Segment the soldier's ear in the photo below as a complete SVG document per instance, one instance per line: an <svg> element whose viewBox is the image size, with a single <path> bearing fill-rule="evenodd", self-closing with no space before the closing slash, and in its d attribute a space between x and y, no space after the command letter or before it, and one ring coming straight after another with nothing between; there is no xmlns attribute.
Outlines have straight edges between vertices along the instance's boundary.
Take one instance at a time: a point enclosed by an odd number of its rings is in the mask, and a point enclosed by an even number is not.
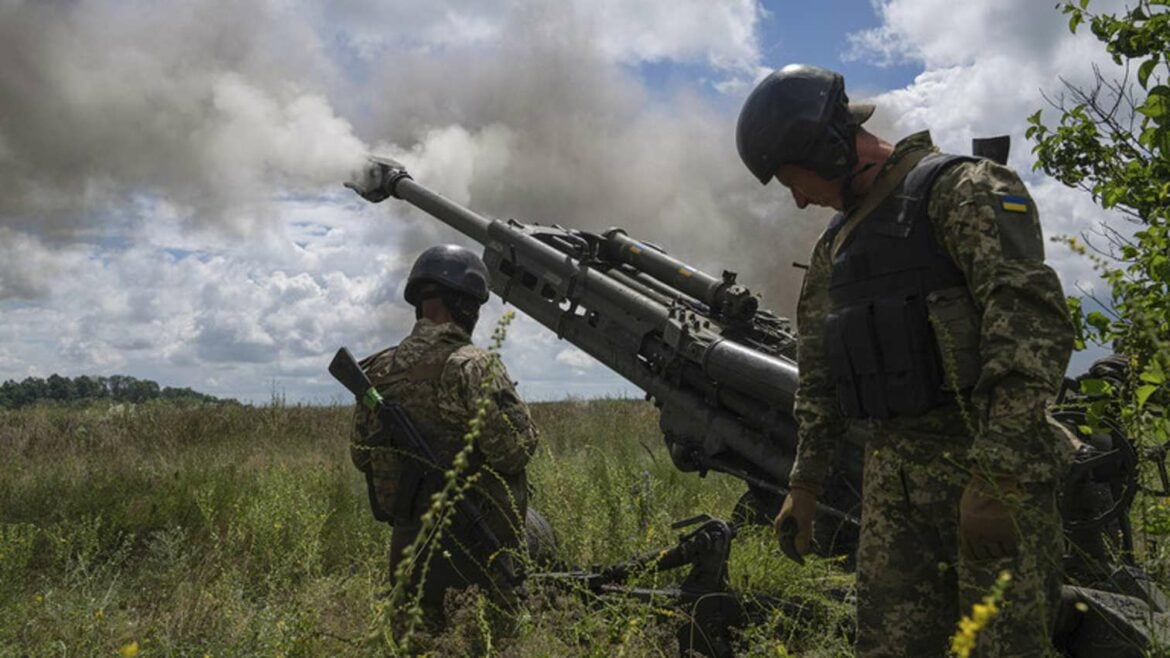
<svg viewBox="0 0 1170 658"><path fill-rule="evenodd" d="M437 313L451 314L449 309L440 296L428 296L420 299L418 306L416 308L416 313L424 315L433 315Z"/></svg>

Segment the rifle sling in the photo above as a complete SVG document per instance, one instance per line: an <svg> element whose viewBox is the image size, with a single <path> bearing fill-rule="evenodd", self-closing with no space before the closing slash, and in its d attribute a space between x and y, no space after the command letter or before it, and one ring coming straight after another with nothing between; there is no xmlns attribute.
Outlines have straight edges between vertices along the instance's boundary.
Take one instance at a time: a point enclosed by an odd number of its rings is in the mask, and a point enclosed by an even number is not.
<svg viewBox="0 0 1170 658"><path fill-rule="evenodd" d="M379 502L377 496L374 479L372 472L366 472L365 476L368 500L375 520L392 524L393 520L393 516L389 511L384 509Z"/></svg>

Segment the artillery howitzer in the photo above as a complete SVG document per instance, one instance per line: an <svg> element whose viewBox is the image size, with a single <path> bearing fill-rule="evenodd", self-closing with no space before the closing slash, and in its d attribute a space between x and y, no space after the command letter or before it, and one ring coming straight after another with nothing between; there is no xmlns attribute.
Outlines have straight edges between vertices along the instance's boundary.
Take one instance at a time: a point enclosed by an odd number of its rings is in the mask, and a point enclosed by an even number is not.
<svg viewBox="0 0 1170 658"><path fill-rule="evenodd" d="M483 245L493 293L633 383L660 407L660 424L673 463L682 471L724 472L744 480L753 496L744 500L772 515L787 492L787 478L796 450L796 425L791 413L798 375L795 363L795 338L788 321L760 308L758 298L737 282L734 271L713 277L674 258L653 244L639 241L617 228L598 234L567 228L488 219L415 183L402 165L387 158L372 158L363 179L347 185L375 203L391 196L403 199ZM860 498L861 447L854 444L843 451L822 501L818 526L833 530L821 544L847 553L855 541Z"/></svg>
<svg viewBox="0 0 1170 658"><path fill-rule="evenodd" d="M375 156L359 178L346 184L368 200L378 202L391 196L407 201L484 246L484 259L491 276L491 290L501 298L633 383L660 409L660 426L673 463L682 471L723 472L744 480L748 490L737 509L738 521L771 519L787 491L787 476L796 452L797 432L791 409L799 375L795 363L795 336L788 321L759 306L758 298L737 282L734 271L712 277L615 227L601 233L486 218L433 192L414 181L400 162ZM1127 515L1137 485L1134 452L1124 434L1109 431L1107 436L1085 436L1063 498L1072 581L1088 588L1066 588L1068 614L1063 618L1065 645L1083 643L1082 634L1113 631L1105 641L1149 643L1154 635L1170 643L1167 599L1132 561L1132 538ZM858 437L846 436L818 509L816 547L821 554L849 554L856 546L860 508L862 445ZM1074 430L1085 422L1081 412L1066 409L1060 419ZM1096 655L1102 645L1097 644L1073 655Z"/></svg>

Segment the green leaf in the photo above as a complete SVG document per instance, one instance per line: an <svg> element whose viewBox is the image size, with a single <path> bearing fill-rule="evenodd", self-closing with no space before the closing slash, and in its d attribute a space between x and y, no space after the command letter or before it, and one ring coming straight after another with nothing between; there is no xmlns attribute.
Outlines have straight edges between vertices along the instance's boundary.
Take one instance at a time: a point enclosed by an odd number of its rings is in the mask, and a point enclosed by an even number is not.
<svg viewBox="0 0 1170 658"><path fill-rule="evenodd" d="M1151 384L1158 385L1165 383L1166 379L1165 374L1162 370L1157 362L1153 361L1149 365L1139 376L1140 380Z"/></svg>
<svg viewBox="0 0 1170 658"><path fill-rule="evenodd" d="M1102 421L1106 416L1108 412L1110 402L1106 399L1101 399L1093 402L1088 405L1086 411L1087 419L1090 425L1100 426Z"/></svg>
<svg viewBox="0 0 1170 658"><path fill-rule="evenodd" d="M1157 128L1151 126L1142 130L1138 138L1138 143L1147 148L1153 149L1156 145L1157 141L1165 134Z"/></svg>
<svg viewBox="0 0 1170 658"><path fill-rule="evenodd" d="M1140 410L1149 398L1158 388L1158 386L1149 384L1138 387L1135 394L1137 406Z"/></svg>
<svg viewBox="0 0 1170 658"><path fill-rule="evenodd" d="M1107 381L1100 379L1087 378L1080 381L1080 389L1082 394L1094 397L1099 397L1109 395L1112 391L1112 387Z"/></svg>
<svg viewBox="0 0 1170 658"><path fill-rule="evenodd" d="M1151 89L1144 103L1137 108L1139 112L1160 124L1162 124L1164 120L1170 112L1170 87L1163 85L1158 85Z"/></svg>
<svg viewBox="0 0 1170 658"><path fill-rule="evenodd" d="M1147 87L1149 77L1159 62L1160 61L1156 55L1141 64L1138 71L1138 79L1139 83L1143 88Z"/></svg>
<svg viewBox="0 0 1170 658"><path fill-rule="evenodd" d="M1170 440L1170 418L1162 418L1160 423L1154 423L1154 437L1161 442L1168 440Z"/></svg>
<svg viewBox="0 0 1170 658"><path fill-rule="evenodd" d="M1103 333L1108 331L1110 326L1110 322L1109 318L1099 311L1092 311L1086 315L1085 322L1098 331Z"/></svg>

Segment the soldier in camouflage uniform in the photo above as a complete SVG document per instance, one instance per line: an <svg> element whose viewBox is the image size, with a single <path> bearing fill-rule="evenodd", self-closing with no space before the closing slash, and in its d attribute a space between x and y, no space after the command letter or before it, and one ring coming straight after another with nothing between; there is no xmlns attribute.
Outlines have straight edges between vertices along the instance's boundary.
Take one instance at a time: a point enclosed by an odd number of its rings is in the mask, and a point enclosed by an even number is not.
<svg viewBox="0 0 1170 658"><path fill-rule="evenodd" d="M809 552L815 506L848 424L860 424L866 435L861 534L857 556L858 624L856 651L861 656L945 656L959 618L991 590L1000 571L1011 575L996 614L977 636L977 655L1041 656L1052 652L1049 636L1058 603L1063 545L1055 491L1068 459L1068 439L1046 415L1046 405L1059 389L1071 351L1073 335L1059 280L1044 262L1042 235L1034 204L1016 173L990 160L939 154L927 133L917 133L892 145L860 128L874 107L848 103L841 75L818 67L792 65L767 76L746 100L736 131L742 160L763 184L775 177L791 191L797 206L823 205L840 211L815 245L798 304L800 380L795 405L800 438L787 497L775 522L796 521L796 550Z"/></svg>
<svg viewBox="0 0 1170 658"><path fill-rule="evenodd" d="M400 344L365 358L360 364L382 396L400 402L436 455L437 465L403 449L391 432L384 432L373 413L361 404L356 407L351 454L355 465L366 474L375 515L393 526L389 560L392 583L406 548L415 543L433 494L442 489L457 454L466 447L470 421L477 416L481 404L487 407L461 477L472 483L467 495L507 551L519 551L523 545L528 489L525 468L537 442L529 412L497 357L469 342L482 303L488 299L488 272L480 257L456 245L441 245L424 251L414 263L405 291L406 301L416 307L417 324ZM428 624L442 626L443 600L447 590L476 584L506 609L514 602L514 592L501 576L497 555L491 555L467 518L457 514L437 542L427 538L409 559L406 572L414 588L422 581L422 601Z"/></svg>

